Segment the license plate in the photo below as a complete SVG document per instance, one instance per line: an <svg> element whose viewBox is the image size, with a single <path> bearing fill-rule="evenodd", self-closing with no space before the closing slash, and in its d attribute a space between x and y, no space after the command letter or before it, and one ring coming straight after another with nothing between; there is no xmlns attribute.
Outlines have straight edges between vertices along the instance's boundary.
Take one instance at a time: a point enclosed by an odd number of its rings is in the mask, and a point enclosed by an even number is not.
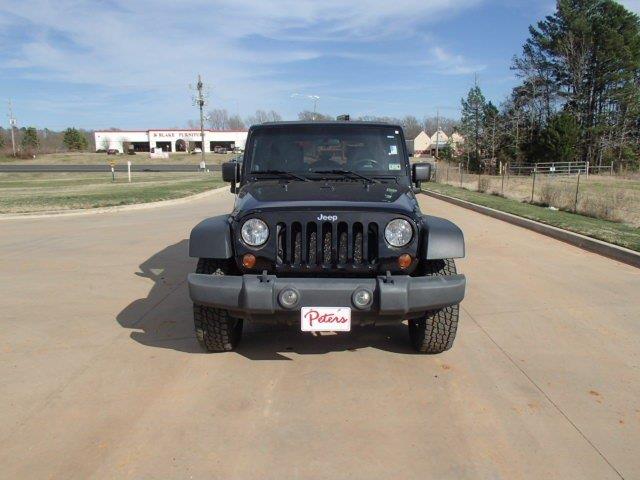
<svg viewBox="0 0 640 480"><path fill-rule="evenodd" d="M326 332L347 331L351 331L351 309L347 307L302 307L301 312L301 330L307 332Z"/></svg>

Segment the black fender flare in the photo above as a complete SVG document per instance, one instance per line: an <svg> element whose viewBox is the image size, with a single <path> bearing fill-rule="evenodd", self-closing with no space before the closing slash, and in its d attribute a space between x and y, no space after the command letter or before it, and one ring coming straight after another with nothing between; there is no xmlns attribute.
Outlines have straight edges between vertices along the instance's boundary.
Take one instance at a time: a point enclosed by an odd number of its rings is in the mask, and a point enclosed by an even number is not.
<svg viewBox="0 0 640 480"><path fill-rule="evenodd" d="M430 260L456 258L463 258L465 255L465 245L463 232L459 227L450 221L439 217L423 215L422 220L420 254L422 259Z"/></svg>
<svg viewBox="0 0 640 480"><path fill-rule="evenodd" d="M229 259L233 257L233 248L229 215L221 215L208 218L201 222L192 229L189 242L189 256L199 258L225 259Z"/></svg>

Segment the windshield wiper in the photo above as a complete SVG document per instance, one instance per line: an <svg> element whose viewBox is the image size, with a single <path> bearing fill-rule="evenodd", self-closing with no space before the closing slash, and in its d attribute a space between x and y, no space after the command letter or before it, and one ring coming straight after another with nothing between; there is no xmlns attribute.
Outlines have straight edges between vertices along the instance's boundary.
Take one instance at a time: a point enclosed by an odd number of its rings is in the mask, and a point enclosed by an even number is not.
<svg viewBox="0 0 640 480"><path fill-rule="evenodd" d="M342 175L346 177L356 177L371 183L380 183L380 181L374 178L363 175L351 170L335 169L331 170L312 171L312 173L325 174L331 174Z"/></svg>
<svg viewBox="0 0 640 480"><path fill-rule="evenodd" d="M263 170L265 171L254 172L250 172L253 174L267 174L279 176L283 177L284 176L302 181L309 182L309 178L289 172L285 171L277 170Z"/></svg>

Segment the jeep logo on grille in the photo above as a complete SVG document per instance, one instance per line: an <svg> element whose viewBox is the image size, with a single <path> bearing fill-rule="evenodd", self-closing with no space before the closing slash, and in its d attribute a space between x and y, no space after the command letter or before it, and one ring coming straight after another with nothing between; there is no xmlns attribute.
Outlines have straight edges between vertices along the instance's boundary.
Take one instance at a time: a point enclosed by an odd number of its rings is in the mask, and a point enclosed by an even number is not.
<svg viewBox="0 0 640 480"><path fill-rule="evenodd" d="M317 218L318 221L329 221L333 222L337 221L338 218L337 215L328 215L320 214Z"/></svg>

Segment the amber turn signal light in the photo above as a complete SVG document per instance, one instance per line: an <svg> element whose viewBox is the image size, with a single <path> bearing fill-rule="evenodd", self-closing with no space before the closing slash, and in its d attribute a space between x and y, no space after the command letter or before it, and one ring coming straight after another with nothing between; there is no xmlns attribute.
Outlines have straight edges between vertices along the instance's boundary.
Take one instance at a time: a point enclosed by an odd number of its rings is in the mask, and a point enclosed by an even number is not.
<svg viewBox="0 0 640 480"><path fill-rule="evenodd" d="M408 254L403 254L398 257L398 266L403 270L408 268L412 263L412 257Z"/></svg>
<svg viewBox="0 0 640 480"><path fill-rule="evenodd" d="M256 263L256 257L252 254L245 254L242 258L242 264L244 268L250 269L254 267Z"/></svg>

